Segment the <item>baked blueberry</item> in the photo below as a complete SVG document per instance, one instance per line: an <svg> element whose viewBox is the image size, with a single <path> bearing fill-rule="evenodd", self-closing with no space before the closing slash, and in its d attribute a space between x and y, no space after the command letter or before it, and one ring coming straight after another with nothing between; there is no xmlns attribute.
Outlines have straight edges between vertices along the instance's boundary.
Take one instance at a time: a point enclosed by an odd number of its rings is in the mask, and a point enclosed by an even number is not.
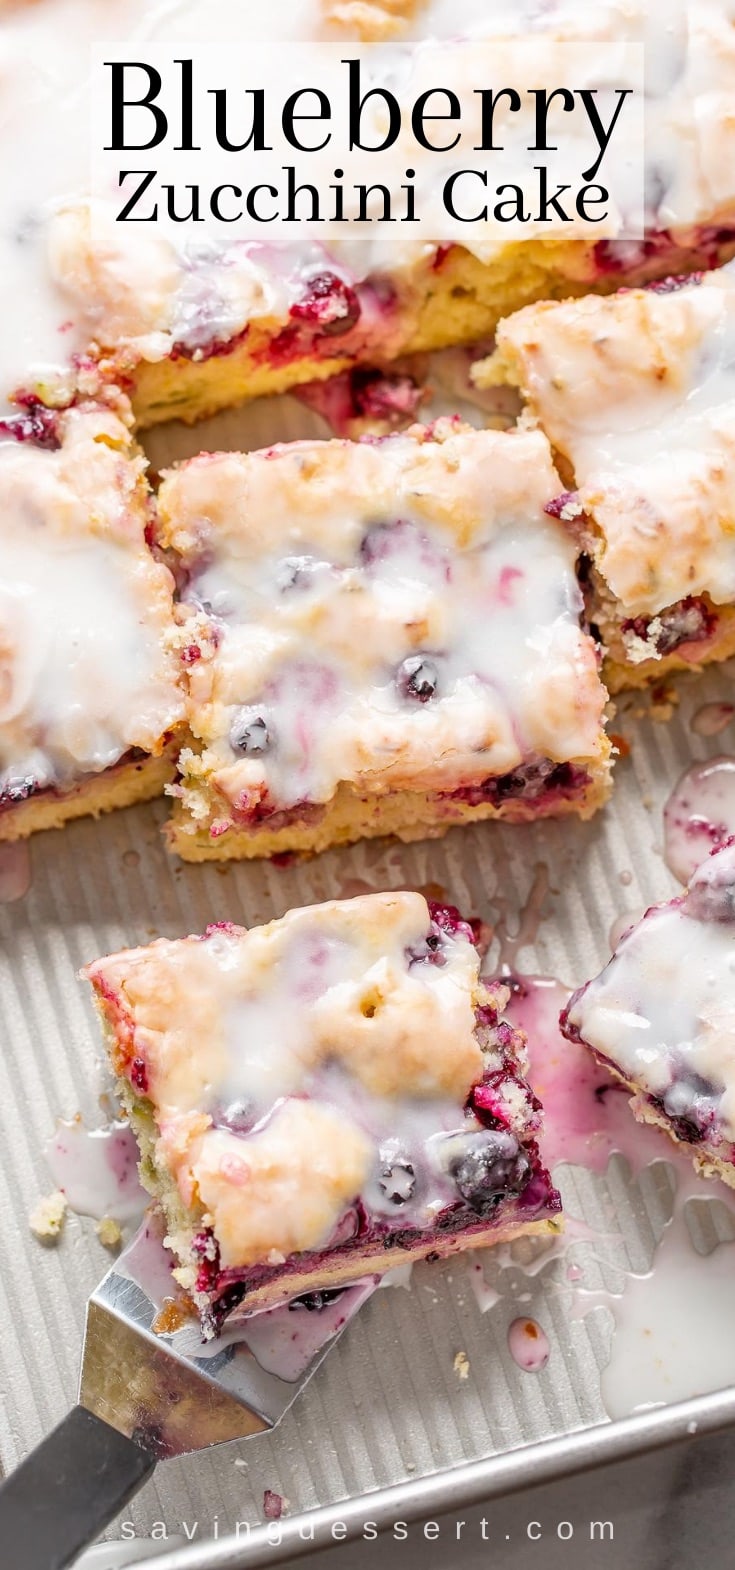
<svg viewBox="0 0 735 1570"><path fill-rule="evenodd" d="M311 1312L318 1312L339 1299L343 1294L344 1288L330 1289L326 1288L304 1294L290 1301L288 1305L289 1310L293 1311L302 1309Z"/></svg>
<svg viewBox="0 0 735 1570"><path fill-rule="evenodd" d="M235 1133L246 1133L250 1131L257 1119L257 1112L253 1101L246 1098L233 1101L224 1107L215 1111L212 1115L213 1126L226 1128Z"/></svg>
<svg viewBox="0 0 735 1570"><path fill-rule="evenodd" d="M507 1130L487 1130L467 1135L461 1142L462 1148L452 1157L449 1169L460 1195L476 1210L481 1212L495 1205L504 1197L518 1197L531 1170L531 1163L515 1136Z"/></svg>
<svg viewBox="0 0 735 1570"><path fill-rule="evenodd" d="M403 1157L390 1158L382 1165L378 1179L378 1186L381 1192L390 1203L397 1206L403 1205L413 1197L416 1185L415 1168L409 1160Z"/></svg>
<svg viewBox="0 0 735 1570"><path fill-rule="evenodd" d="M360 302L355 291L333 272L325 271L312 275L307 279L303 296L290 307L290 318L313 325L320 333L330 336L337 336L349 332L355 325L361 314Z"/></svg>
<svg viewBox="0 0 735 1570"><path fill-rule="evenodd" d="M707 857L692 878L682 906L686 915L695 920L718 923L735 923L735 871L731 857Z"/></svg>
<svg viewBox="0 0 735 1570"><path fill-rule="evenodd" d="M436 695L439 681L439 674L436 662L426 655L415 655L405 658L398 670L396 679L399 690L403 696L411 700L426 703Z"/></svg>
<svg viewBox="0 0 735 1570"><path fill-rule="evenodd" d="M445 962L445 957L442 951L442 940L438 933L430 932L424 941L407 951L407 959L409 966L418 963L426 963L442 966Z"/></svg>
<svg viewBox="0 0 735 1570"><path fill-rule="evenodd" d="M320 568L323 569L329 565L310 555L285 557L279 565L277 576L277 582L279 590L284 593L294 589L304 590L309 587Z"/></svg>
<svg viewBox="0 0 735 1570"><path fill-rule="evenodd" d="M265 719L262 715L243 709L236 717L230 729L230 743L234 751L244 756L258 756L268 751L272 744L272 736Z"/></svg>

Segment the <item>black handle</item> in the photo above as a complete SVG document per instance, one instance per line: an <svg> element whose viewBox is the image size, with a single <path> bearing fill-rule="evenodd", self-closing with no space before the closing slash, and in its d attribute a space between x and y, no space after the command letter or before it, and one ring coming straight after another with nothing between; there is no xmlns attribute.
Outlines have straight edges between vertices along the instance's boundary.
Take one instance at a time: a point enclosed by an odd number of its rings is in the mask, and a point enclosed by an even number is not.
<svg viewBox="0 0 735 1570"><path fill-rule="evenodd" d="M154 1457L85 1408L78 1405L18 1467L0 1487L0 1564L31 1570L64 1570L102 1531L151 1474L156 1464Z"/></svg>

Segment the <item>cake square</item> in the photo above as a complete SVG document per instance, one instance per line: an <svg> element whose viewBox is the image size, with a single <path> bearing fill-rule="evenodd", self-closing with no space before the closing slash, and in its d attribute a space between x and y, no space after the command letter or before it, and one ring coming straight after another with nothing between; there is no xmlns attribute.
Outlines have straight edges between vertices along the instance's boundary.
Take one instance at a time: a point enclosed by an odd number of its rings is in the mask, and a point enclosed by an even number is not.
<svg viewBox="0 0 735 1570"><path fill-rule="evenodd" d="M454 824L493 816L522 821L567 811L589 816L608 794L609 747L601 722L606 701L594 643L581 626L582 600L575 574L576 549L564 526L544 511L560 484L541 433L478 431L444 419L376 442L301 442L249 454L204 454L165 474L159 495L160 537L180 558L191 746L182 751L169 844L188 861L312 851L372 835L394 833L404 840L440 835Z"/></svg>
<svg viewBox="0 0 735 1570"><path fill-rule="evenodd" d="M475 373L482 384L501 376L518 385L557 455L566 484L554 507L574 532L590 558L586 588L589 620L598 628L607 653L605 676L611 690L640 685L671 670L725 658L735 652L735 272L731 265L719 271L613 295L531 306L500 324L497 353Z"/></svg>
<svg viewBox="0 0 735 1570"><path fill-rule="evenodd" d="M571 1040L580 1041L633 1092L631 1107L639 1121L657 1126L690 1150L695 1165L707 1175L716 1174L735 1187L735 968L733 961L735 934L735 841L730 841L709 856L691 879L687 892L651 909L622 938L602 973L575 992L561 1017L562 1030Z"/></svg>
<svg viewBox="0 0 735 1570"><path fill-rule="evenodd" d="M160 794L173 772L174 733L183 717L170 570L153 556L147 538L152 522L144 459L133 450L125 420L106 407L86 405L55 413L31 404L5 422L0 440L0 702L0 840L14 840L86 813L94 814Z"/></svg>
<svg viewBox="0 0 735 1570"><path fill-rule="evenodd" d="M411 1260L445 1255L520 1235L558 1231L560 1202L538 1152L540 1106L526 1081L525 1037L501 1018L508 989L482 980L472 927L451 907L431 905L417 892L367 895L290 911L282 919L249 931L227 924L210 927L202 937L163 940L97 961L87 967L122 1099L142 1148L141 1178L163 1207L178 1280L192 1295L207 1333L216 1333L231 1312L249 1313L316 1292L333 1291Z"/></svg>

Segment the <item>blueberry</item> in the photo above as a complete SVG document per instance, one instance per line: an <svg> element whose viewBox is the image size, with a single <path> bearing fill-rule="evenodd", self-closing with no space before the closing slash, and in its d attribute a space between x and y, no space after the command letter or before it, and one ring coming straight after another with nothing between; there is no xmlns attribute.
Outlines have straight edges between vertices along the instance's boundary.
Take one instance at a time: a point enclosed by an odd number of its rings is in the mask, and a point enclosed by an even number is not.
<svg viewBox="0 0 735 1570"><path fill-rule="evenodd" d="M699 1143L710 1130L716 1118L718 1105L721 1098L722 1088L693 1072L676 1077L663 1096L656 1102L670 1121L675 1132L680 1139L690 1143Z"/></svg>
<svg viewBox="0 0 735 1570"><path fill-rule="evenodd" d="M21 779L10 779L0 790L0 800L19 803L29 799L38 790L38 783L31 775Z"/></svg>
<svg viewBox="0 0 735 1570"><path fill-rule="evenodd" d="M280 591L285 592L294 588L302 589L307 588L316 570L321 564L312 556L294 556L286 558L280 563L277 576L277 584Z"/></svg>
<svg viewBox="0 0 735 1570"><path fill-rule="evenodd" d="M329 1305L337 1301L343 1294L344 1288L322 1289L304 1294L290 1301L288 1307L290 1311L303 1309L309 1312L319 1312Z"/></svg>
<svg viewBox="0 0 735 1570"><path fill-rule="evenodd" d="M253 1102L246 1098L236 1100L213 1113L213 1123L215 1127L225 1127L235 1133L247 1133L252 1128L257 1116L256 1109Z"/></svg>
<svg viewBox="0 0 735 1570"><path fill-rule="evenodd" d="M416 1185L415 1170L411 1162L402 1158L389 1160L382 1166L378 1180L378 1186L381 1192L392 1205L401 1206L413 1197Z"/></svg>
<svg viewBox="0 0 735 1570"><path fill-rule="evenodd" d="M461 1196L474 1210L481 1212L494 1207L501 1199L515 1197L520 1194L530 1174L531 1163L515 1136L507 1130L487 1130L467 1136L461 1143L463 1148L453 1157L449 1169Z"/></svg>
<svg viewBox="0 0 735 1570"><path fill-rule="evenodd" d="M230 743L234 751L242 755L257 756L269 750L273 739L263 716L243 710L236 717L230 729Z"/></svg>
<svg viewBox="0 0 735 1570"><path fill-rule="evenodd" d="M46 450L58 450L61 444L59 436L59 411L48 408L33 396L28 395L16 401L22 405L22 412L0 419L0 434L8 435L20 442L28 442Z"/></svg>
<svg viewBox="0 0 735 1570"><path fill-rule="evenodd" d="M435 696L439 679L438 668L434 660L424 655L414 655L406 658L398 670L396 678L399 689L403 696L424 704Z"/></svg>
<svg viewBox="0 0 735 1570"><path fill-rule="evenodd" d="M735 850L730 844L704 861L691 879L683 904L683 912L692 919L699 921L722 923L735 923Z"/></svg>
<svg viewBox="0 0 735 1570"><path fill-rule="evenodd" d="M360 303L356 292L342 279L330 271L312 274L306 281L303 295L290 307L290 315L293 319L307 323L319 333L330 336L337 336L348 332L356 325L361 313Z"/></svg>
<svg viewBox="0 0 735 1570"><path fill-rule="evenodd" d="M442 967L446 962L446 957L443 952L442 938L437 934L431 932L427 937L414 947L406 950L406 956L409 966L418 963L426 963Z"/></svg>
<svg viewBox="0 0 735 1570"><path fill-rule="evenodd" d="M388 523L381 523L371 526L363 537L360 547L360 556L363 562L368 565L384 560L389 554L394 543L395 531L401 529L401 525L398 521L396 524Z"/></svg>

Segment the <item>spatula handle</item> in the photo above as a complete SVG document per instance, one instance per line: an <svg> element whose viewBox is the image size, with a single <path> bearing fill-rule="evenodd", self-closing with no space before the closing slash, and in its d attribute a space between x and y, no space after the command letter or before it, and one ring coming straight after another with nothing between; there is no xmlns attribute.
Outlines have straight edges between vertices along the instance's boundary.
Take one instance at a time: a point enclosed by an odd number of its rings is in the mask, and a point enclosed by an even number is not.
<svg viewBox="0 0 735 1570"><path fill-rule="evenodd" d="M0 1563L30 1570L64 1570L86 1546L91 1545L156 1467L154 1457L82 1406L76 1406L38 1447L14 1470L0 1488Z"/></svg>

